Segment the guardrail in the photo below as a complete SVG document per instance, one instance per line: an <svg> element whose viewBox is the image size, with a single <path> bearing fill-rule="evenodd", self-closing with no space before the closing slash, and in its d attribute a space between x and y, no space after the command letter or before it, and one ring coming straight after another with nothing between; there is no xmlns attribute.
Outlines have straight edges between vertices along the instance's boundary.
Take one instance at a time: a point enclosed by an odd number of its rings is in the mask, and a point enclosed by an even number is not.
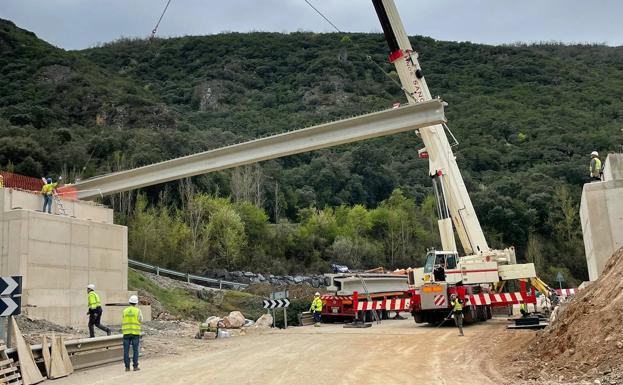
<svg viewBox="0 0 623 385"><path fill-rule="evenodd" d="M78 370L109 363L116 362L123 360L123 345L122 343L123 335L116 335L65 341L65 345L74 369ZM30 345L35 361L41 363L43 362L42 349L42 344ZM7 355L17 361L17 353L15 348L8 348L6 351Z"/></svg>
<svg viewBox="0 0 623 385"><path fill-rule="evenodd" d="M128 266L151 272L153 272L157 275L165 274L177 279L181 278L189 283L194 282L205 286L222 288L224 287L239 291L249 286L247 284L210 278L176 271L129 259L128 260Z"/></svg>

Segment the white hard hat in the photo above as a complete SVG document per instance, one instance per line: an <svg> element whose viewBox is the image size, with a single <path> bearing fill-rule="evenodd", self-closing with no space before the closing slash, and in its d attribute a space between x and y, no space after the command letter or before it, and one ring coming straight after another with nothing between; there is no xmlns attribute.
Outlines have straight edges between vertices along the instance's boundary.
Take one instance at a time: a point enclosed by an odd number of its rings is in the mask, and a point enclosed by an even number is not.
<svg viewBox="0 0 623 385"><path fill-rule="evenodd" d="M591 151L591 156L599 156L597 151L593 151L592 153Z"/></svg>
<svg viewBox="0 0 623 385"><path fill-rule="evenodd" d="M315 296L320 296L320 294L321 293L317 292L316 291Z"/></svg>
<svg viewBox="0 0 623 385"><path fill-rule="evenodd" d="M130 295L129 302L131 304L138 304L138 297L136 295L132 295L131 297Z"/></svg>
<svg viewBox="0 0 623 385"><path fill-rule="evenodd" d="M95 284L88 284L87 287L88 289L95 290L96 287Z"/></svg>

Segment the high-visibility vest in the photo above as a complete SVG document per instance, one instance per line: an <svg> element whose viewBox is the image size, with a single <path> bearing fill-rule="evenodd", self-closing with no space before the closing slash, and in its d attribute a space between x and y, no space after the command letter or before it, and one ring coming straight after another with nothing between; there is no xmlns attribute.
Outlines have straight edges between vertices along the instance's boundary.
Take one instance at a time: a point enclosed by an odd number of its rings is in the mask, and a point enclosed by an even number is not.
<svg viewBox="0 0 623 385"><path fill-rule="evenodd" d="M88 303L89 309L95 309L102 306L101 305L101 304L99 296L95 291L90 291L88 295Z"/></svg>
<svg viewBox="0 0 623 385"><path fill-rule="evenodd" d="M451 301L451 305L453 305L453 311L455 312L459 312L463 310L462 305L459 300L458 298L456 299Z"/></svg>
<svg viewBox="0 0 623 385"><path fill-rule="evenodd" d="M122 335L141 335L141 323L139 318L140 310L135 306L129 306L123 310L122 323Z"/></svg>
<svg viewBox="0 0 623 385"><path fill-rule="evenodd" d="M601 160L598 158L593 158L593 159L595 162L595 170L593 173L592 162L591 160L591 165L589 165L589 171L591 175L592 176L596 177L600 176L601 172Z"/></svg>
<svg viewBox="0 0 623 385"><path fill-rule="evenodd" d="M322 311L323 303L322 305L322 301L319 297L315 297L313 301L310 309L313 313L313 311Z"/></svg>
<svg viewBox="0 0 623 385"><path fill-rule="evenodd" d="M520 306L520 311L522 310L526 312L527 312L527 305L525 303L521 303Z"/></svg>
<svg viewBox="0 0 623 385"><path fill-rule="evenodd" d="M46 195L53 195L53 190L55 189L58 184L59 183L45 183L42 189L42 193Z"/></svg>

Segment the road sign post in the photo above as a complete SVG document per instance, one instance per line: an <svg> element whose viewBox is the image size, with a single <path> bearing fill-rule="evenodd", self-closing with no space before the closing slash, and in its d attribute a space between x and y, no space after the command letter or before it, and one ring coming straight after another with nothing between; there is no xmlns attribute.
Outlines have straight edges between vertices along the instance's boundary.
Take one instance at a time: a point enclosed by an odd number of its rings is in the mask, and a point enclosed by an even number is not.
<svg viewBox="0 0 623 385"><path fill-rule="evenodd" d="M6 343L7 347L11 346L10 336L11 334L11 317L21 313L22 276L9 276L7 277L0 277L0 336ZM4 322L7 321L7 327L4 327Z"/></svg>
<svg viewBox="0 0 623 385"><path fill-rule="evenodd" d="M275 325L276 320L275 313L275 309L279 308L283 308L284 328L287 328L287 308L290 304L289 298L289 293L286 289L285 291L275 292L271 293L270 300L263 300L263 307L272 311L273 319L273 328Z"/></svg>

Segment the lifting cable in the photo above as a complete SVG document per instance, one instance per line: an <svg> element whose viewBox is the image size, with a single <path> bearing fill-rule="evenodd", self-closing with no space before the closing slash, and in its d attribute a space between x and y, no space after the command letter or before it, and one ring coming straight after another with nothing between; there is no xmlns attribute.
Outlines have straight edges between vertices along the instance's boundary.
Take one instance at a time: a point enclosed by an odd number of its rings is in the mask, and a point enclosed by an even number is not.
<svg viewBox="0 0 623 385"><path fill-rule="evenodd" d="M150 41L154 38L160 23L162 20L171 2L171 0L168 0L166 6L165 6L163 11L155 26L152 31L149 39Z"/></svg>
<svg viewBox="0 0 623 385"><path fill-rule="evenodd" d="M377 63L372 57L370 54L366 55L366 59L374 65L389 79L400 88L403 92L408 93L401 84L392 77L388 72L384 70L382 66ZM339 33L347 35L337 27L334 23L319 10L308 0L303 0L326 21ZM357 44L353 42L356 48L361 49Z"/></svg>

